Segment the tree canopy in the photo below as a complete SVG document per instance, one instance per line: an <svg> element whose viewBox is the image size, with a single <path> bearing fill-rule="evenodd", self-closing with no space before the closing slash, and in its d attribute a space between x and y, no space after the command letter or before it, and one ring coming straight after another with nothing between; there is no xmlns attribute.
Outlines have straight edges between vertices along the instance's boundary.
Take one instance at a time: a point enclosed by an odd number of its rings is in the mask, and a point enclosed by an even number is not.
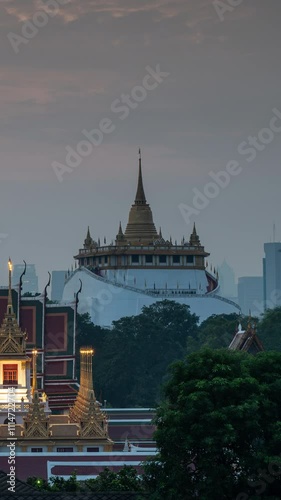
<svg viewBox="0 0 281 500"><path fill-rule="evenodd" d="M186 344L188 336L195 336L198 328L198 317L190 312L189 307L172 301L165 300L144 308L139 316L125 317L115 322L111 330L102 328L92 325L87 316L80 317L79 323L78 346L89 344L93 345L95 349L94 368L95 386L97 395L101 400L106 399L111 405L124 407L135 406L155 406L160 397L161 391L161 386L170 363L184 357L186 353Z"/></svg>
<svg viewBox="0 0 281 500"><path fill-rule="evenodd" d="M207 500L214 498L244 500L251 498L279 499L281 483L281 354L263 352L254 357L244 353L229 351L225 349L217 350L205 349L190 355L183 361L179 361L172 366L170 379L165 387L165 399L158 409L156 420L157 430L155 435L160 455L146 466L146 482L151 490L151 498L179 499L196 498Z"/></svg>
<svg viewBox="0 0 281 500"><path fill-rule="evenodd" d="M79 373L79 348L83 345L93 345L95 352L93 368L94 372L96 394L101 403L105 398L111 406L154 406L159 402L161 394L161 386L166 378L166 372L169 364L205 347L216 349L228 347L241 320L237 314L231 314L213 315L198 325L198 319L196 315L190 313L190 307L166 300L148 307L144 307L140 315L122 318L114 323L112 329L102 328L93 324L88 315L79 316L78 321L77 352L77 364ZM281 307L266 312L261 321L257 321L259 337L267 350L281 351ZM248 318L243 318L242 327L247 328Z"/></svg>
<svg viewBox="0 0 281 500"><path fill-rule="evenodd" d="M232 340L238 324L241 318L235 313L229 314L213 315L202 322L198 328L195 336L189 335L187 341L187 354L200 350L203 347L209 347L213 349L217 349L230 346L231 339Z"/></svg>
<svg viewBox="0 0 281 500"><path fill-rule="evenodd" d="M266 350L270 350L281 351L281 307L277 307L274 309L270 309L266 311L258 325L258 334Z"/></svg>
<svg viewBox="0 0 281 500"><path fill-rule="evenodd" d="M88 479L82 482L77 480L76 472L73 472L69 478L67 479L57 476L52 476L49 481L36 477L31 477L27 479L27 484L31 485L35 488L42 491L60 492L83 492L87 493L92 492L144 492L144 487L143 482L135 468L125 465L117 472L112 471L107 467L95 478ZM137 498L141 499L142 495Z"/></svg>

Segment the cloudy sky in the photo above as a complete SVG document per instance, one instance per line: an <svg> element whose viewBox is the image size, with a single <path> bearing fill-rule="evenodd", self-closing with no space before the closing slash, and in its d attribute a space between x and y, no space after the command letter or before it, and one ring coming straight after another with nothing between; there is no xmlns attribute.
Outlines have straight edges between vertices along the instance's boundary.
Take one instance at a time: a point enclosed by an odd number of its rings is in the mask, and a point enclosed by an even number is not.
<svg viewBox="0 0 281 500"><path fill-rule="evenodd" d="M106 236L109 241L116 236L120 219L126 225L129 209L135 194L139 146L142 150L145 191L154 214L155 225L162 228L163 236L179 239L189 237L194 220L203 244L211 254L210 262L219 266L225 257L238 276L260 275L262 270L263 242L273 239L273 224L276 223L276 239L281 240L280 207L281 98L280 31L281 6L274 0L245 0L235 7L233 0L216 3L208 0L0 0L0 156L1 160L0 181L0 276L3 285L7 282L6 262L10 254L15 262L35 263L39 273L41 286L46 282L48 270L69 268L73 262L73 256L82 245L88 224L95 239ZM99 144L93 144L91 154L78 157L76 168L70 166L66 157L71 148L75 151L85 137L82 131L100 130L102 126L107 128ZM210 185L217 172L224 172L221 177L227 186ZM129 97L131 104L120 110L120 102ZM206 192L199 209L198 193ZM157 68L164 76L152 77ZM60 164L60 176L53 167ZM149 83L149 89L144 90L144 82Z"/></svg>

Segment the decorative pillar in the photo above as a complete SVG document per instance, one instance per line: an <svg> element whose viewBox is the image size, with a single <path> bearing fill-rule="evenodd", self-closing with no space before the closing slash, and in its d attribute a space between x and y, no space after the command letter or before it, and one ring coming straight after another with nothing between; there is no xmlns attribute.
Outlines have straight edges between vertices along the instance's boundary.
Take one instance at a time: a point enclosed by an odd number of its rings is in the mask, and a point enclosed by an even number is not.
<svg viewBox="0 0 281 500"><path fill-rule="evenodd" d="M32 351L33 359L32 357L33 370L32 387L32 393L34 396L34 393L37 389L37 356L38 352L37 349L33 349Z"/></svg>
<svg viewBox="0 0 281 500"><path fill-rule="evenodd" d="M93 377L92 364L92 360L94 353L94 349L90 347L81 347L80 350L80 384L82 392L87 396L89 392L93 390Z"/></svg>

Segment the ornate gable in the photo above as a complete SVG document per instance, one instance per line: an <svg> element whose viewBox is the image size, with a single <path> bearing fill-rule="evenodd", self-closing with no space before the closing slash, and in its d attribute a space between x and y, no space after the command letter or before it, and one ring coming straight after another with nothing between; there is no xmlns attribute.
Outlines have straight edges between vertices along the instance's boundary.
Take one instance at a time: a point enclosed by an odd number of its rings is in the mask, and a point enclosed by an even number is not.
<svg viewBox="0 0 281 500"><path fill-rule="evenodd" d="M37 389L34 393L33 399L28 412L27 416L23 418L24 422L24 427L23 436L30 438L45 438L49 437L49 417L45 414L44 410L43 405L40 401Z"/></svg>

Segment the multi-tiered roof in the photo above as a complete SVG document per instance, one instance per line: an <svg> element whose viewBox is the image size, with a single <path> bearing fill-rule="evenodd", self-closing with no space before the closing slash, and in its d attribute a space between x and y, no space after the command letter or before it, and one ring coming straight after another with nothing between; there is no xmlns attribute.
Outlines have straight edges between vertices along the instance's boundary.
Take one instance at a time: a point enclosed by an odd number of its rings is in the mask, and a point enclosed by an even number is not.
<svg viewBox="0 0 281 500"><path fill-rule="evenodd" d="M183 238L180 244L169 239L163 238L161 229L157 231L154 223L152 211L146 199L143 183L141 155L139 151L138 179L135 200L131 207L125 232L123 232L121 221L115 241L108 245L104 242L101 246L99 237L96 242L91 236L89 226L83 247L75 257L78 261L80 266L86 267L97 274L105 270L126 269L183 269L206 270L205 258L209 255L202 246L194 224L192 234L187 241ZM211 286L216 288L216 282Z"/></svg>

